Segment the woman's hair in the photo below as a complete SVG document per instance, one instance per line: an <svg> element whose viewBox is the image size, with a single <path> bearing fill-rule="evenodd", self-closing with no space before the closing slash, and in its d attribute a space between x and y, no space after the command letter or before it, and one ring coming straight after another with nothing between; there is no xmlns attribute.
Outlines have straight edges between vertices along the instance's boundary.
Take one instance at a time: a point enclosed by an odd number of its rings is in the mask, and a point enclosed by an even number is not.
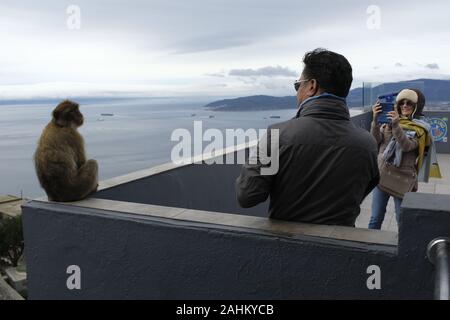
<svg viewBox="0 0 450 320"><path fill-rule="evenodd" d="M424 95L420 90L416 89L410 89L416 92L418 96L417 108L416 109L414 116L420 117L424 116L423 111L425 104L426 100Z"/></svg>

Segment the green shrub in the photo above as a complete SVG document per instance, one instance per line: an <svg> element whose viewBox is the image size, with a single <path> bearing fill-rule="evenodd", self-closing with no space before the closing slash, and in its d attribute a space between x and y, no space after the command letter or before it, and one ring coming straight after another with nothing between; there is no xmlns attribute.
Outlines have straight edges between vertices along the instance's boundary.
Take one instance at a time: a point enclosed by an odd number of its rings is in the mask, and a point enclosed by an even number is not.
<svg viewBox="0 0 450 320"><path fill-rule="evenodd" d="M21 216L11 218L7 218L0 220L0 257L9 261L13 267L17 267L18 262L23 253L24 249L24 245L22 224L22 220Z"/></svg>

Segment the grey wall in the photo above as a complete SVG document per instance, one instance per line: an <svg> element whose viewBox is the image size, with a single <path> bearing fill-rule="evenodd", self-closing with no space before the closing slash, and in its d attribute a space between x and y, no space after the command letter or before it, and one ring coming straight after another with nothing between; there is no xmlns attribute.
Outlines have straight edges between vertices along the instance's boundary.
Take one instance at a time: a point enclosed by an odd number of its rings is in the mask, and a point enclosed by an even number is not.
<svg viewBox="0 0 450 320"><path fill-rule="evenodd" d="M51 203L31 202L25 205L23 214L29 293L31 299L221 299L433 299L434 268L426 259L426 245L437 236L450 236L450 196L410 193L404 200L400 223L398 252L396 247L298 235L293 237L267 234L254 229L236 228L77 207ZM66 286L68 265L78 265L81 269L81 290L68 290ZM378 265L381 270L381 290L367 290L366 283L369 276L366 272L369 265Z"/></svg>
<svg viewBox="0 0 450 320"><path fill-rule="evenodd" d="M426 248L429 242L435 238L440 237L450 237L450 195L437 195L414 193L408 193L404 199L402 204L403 212L400 218L399 234L400 232L398 251L402 260L401 263L406 266L401 274L405 279L401 281L405 291L414 291L419 298L429 299L433 299L434 277L434 267L431 265L426 257Z"/></svg>
<svg viewBox="0 0 450 320"><path fill-rule="evenodd" d="M355 116L352 117L351 120L353 124L357 126L367 130L368 131L370 131L370 129L372 118L372 112L365 112L365 113Z"/></svg>
<svg viewBox="0 0 450 320"><path fill-rule="evenodd" d="M142 203L201 210L223 212L265 217L268 217L268 201L252 208L246 209L239 207L236 197L234 184L236 179L239 175L242 165L229 165L225 164L215 165L206 165L194 164L151 176L146 178L121 185L101 191L95 194L96 198Z"/></svg>
<svg viewBox="0 0 450 320"><path fill-rule="evenodd" d="M399 295L396 280L398 274L395 251L392 247L304 237L300 236L293 238L264 234L255 230L232 228L164 219L159 219L35 202L24 207L24 217L29 295L30 299L257 299L365 298L372 299L395 297ZM366 268L373 264L379 265L383 271L383 287L381 291L369 291L366 286L367 277ZM81 269L81 290L68 290L66 286L67 275L66 270L69 265L78 265Z"/></svg>

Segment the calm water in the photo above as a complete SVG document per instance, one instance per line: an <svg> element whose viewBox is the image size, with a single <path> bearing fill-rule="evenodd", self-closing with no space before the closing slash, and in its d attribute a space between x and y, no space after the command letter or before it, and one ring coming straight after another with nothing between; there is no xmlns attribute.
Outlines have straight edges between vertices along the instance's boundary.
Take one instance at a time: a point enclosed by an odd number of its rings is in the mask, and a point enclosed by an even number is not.
<svg viewBox="0 0 450 320"><path fill-rule="evenodd" d="M205 104L165 105L142 101L122 101L118 103L81 105L81 110L85 117L85 124L79 129L85 140L88 157L99 161L99 179L103 180L170 161L171 150L178 142L171 142L171 133L178 128L185 128L192 132L194 121L202 121L204 130L208 128L218 128L224 133L226 128L266 128L269 124L291 119L295 114L295 110L238 112L213 112L201 108ZM49 119L54 106L44 105L16 105L12 106L0 106L0 194L20 195L22 191L24 197L36 197L44 194L35 175L32 159L38 138ZM101 116L102 113L111 113L115 116ZM271 115L280 116L280 119L270 119ZM360 112L352 110L352 115Z"/></svg>

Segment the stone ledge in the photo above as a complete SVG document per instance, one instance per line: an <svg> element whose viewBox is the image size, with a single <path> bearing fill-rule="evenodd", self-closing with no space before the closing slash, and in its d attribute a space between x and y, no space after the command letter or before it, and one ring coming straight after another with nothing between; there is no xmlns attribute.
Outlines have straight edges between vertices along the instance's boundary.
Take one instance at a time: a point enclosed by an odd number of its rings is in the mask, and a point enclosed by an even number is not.
<svg viewBox="0 0 450 320"><path fill-rule="evenodd" d="M96 209L108 212L113 212L143 216L169 219L173 220L212 225L218 225L226 227L250 229L257 232L269 233L273 235L291 237L303 236L325 238L335 240L341 240L369 244L373 244L389 246L393 248L397 246L398 240L398 234L395 232L363 229L340 226L334 226L291 222L258 217L216 212L187 209L118 201L102 199L91 198L80 201L71 203L58 203L44 202L58 207L65 206L71 206L90 209Z"/></svg>

